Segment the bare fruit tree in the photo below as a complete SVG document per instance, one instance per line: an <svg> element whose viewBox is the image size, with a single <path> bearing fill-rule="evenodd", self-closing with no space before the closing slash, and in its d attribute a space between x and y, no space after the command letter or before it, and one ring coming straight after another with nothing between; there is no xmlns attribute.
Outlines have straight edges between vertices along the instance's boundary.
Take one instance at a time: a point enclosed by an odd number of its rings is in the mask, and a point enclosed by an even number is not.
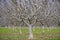
<svg viewBox="0 0 60 40"><path fill-rule="evenodd" d="M56 0L0 0L0 3L1 5L0 6L1 11L0 11L0 17L2 18L3 21L1 22L4 23L4 25L8 25L8 26L18 26L19 25L20 26L20 29L21 29L21 26L25 24L25 26L28 26L29 27L29 39L33 39L33 31L32 31L32 28L34 25L37 24L37 23L41 25L43 29L43 32L44 32L44 28L45 26L53 25L53 24L57 24L57 20L59 21L59 17L60 17L60 15L58 13L59 10L57 11L57 7L58 7L58 10L60 7L59 5L57 6L57 3ZM22 33L21 30L20 30L20 33ZM1 15L4 15L1 17ZM53 22L51 23L51 22ZM52 23L54 23L52 24ZM60 25L60 23L59 24ZM59 6L59 7L58 6ZM1 21L1 20L0 21ZM39 22L39 23L38 22Z"/></svg>

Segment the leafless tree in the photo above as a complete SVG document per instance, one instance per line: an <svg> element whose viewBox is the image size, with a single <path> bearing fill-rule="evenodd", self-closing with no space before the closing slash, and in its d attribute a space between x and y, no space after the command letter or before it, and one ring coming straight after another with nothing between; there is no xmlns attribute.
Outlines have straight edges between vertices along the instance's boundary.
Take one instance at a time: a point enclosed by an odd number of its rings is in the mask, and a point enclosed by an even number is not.
<svg viewBox="0 0 60 40"><path fill-rule="evenodd" d="M13 26L11 25L15 26L19 25L21 27L22 24L24 24L28 26L29 28L29 39L33 39L33 35L32 28L34 25L38 23L39 24L44 27L41 27L43 28L43 32L44 32L44 28L46 26L52 26L57 24L60 19L60 13L59 15L60 11L59 12L60 8L59 10L60 6L60 5L58 1L54 0L0 0L0 18L1 20L0 21L3 20L1 23L4 23L4 25ZM58 21L57 22L57 20L58 20Z"/></svg>

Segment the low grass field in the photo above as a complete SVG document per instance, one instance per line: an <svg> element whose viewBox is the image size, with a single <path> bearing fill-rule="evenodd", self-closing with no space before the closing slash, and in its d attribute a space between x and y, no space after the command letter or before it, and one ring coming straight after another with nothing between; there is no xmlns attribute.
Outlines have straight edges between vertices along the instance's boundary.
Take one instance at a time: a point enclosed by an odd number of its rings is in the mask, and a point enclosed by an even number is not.
<svg viewBox="0 0 60 40"><path fill-rule="evenodd" d="M30 40L28 39L29 35L29 28L25 27L22 27L22 34L20 34L20 28L19 27L15 27L13 31L13 28L8 28L0 27L0 40ZM58 27L54 28L45 28L44 31L46 32L43 32L43 29L38 27L34 28L33 27L33 32L34 38L31 40L60 40L60 28ZM47 30L49 29L49 31Z"/></svg>

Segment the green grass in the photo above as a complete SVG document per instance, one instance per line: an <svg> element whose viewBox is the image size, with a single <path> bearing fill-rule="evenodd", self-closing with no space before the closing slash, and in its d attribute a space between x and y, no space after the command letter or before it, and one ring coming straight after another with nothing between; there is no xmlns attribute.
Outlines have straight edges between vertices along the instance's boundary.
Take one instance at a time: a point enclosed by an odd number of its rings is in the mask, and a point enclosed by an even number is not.
<svg viewBox="0 0 60 40"><path fill-rule="evenodd" d="M52 39L47 39L50 40L60 40L60 38L50 38Z"/></svg>
<svg viewBox="0 0 60 40"><path fill-rule="evenodd" d="M13 28L8 28L0 27L0 40L28 40L29 34L29 30L27 29L30 29L26 27L22 27L22 34L19 34L20 30L20 28L18 27L14 28L14 31ZM60 40L60 28L55 28L49 29L49 32L47 27L46 29L45 27L44 31L45 31L44 33L42 28L36 28L38 27L34 28L33 27L33 31L34 39L31 40Z"/></svg>

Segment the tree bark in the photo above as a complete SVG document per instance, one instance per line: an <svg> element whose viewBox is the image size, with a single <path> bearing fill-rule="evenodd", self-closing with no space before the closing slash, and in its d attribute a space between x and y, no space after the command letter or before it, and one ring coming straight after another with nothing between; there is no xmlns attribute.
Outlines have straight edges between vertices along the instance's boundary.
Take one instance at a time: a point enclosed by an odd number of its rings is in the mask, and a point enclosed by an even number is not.
<svg viewBox="0 0 60 40"><path fill-rule="evenodd" d="M33 39L32 27L33 26L29 25L29 39Z"/></svg>

